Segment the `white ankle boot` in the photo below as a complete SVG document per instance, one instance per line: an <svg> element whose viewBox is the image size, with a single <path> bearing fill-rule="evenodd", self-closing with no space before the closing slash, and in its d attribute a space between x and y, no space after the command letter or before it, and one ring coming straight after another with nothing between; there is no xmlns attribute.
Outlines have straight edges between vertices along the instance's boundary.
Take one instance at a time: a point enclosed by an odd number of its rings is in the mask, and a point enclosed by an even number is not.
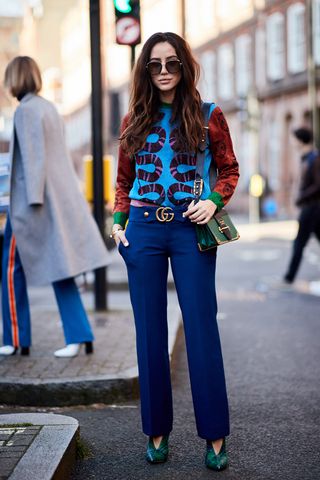
<svg viewBox="0 0 320 480"><path fill-rule="evenodd" d="M0 355L8 356L13 355L16 353L16 349L15 347L10 345L8 345L0 347Z"/></svg>
<svg viewBox="0 0 320 480"><path fill-rule="evenodd" d="M69 344L65 347L54 352L54 356L59 358L76 357L79 353L81 344L77 343L75 344Z"/></svg>

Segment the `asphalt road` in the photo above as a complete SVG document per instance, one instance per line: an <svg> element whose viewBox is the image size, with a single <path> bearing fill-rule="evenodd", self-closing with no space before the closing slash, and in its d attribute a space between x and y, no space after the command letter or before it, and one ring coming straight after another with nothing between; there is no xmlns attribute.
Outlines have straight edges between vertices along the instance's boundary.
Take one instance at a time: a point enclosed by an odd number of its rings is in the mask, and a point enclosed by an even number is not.
<svg viewBox="0 0 320 480"><path fill-rule="evenodd" d="M290 242L268 239L253 244L242 242L220 248L218 266L219 322L224 355L231 413L231 434L228 441L230 467L226 472L217 473L206 470L203 462L205 444L196 434L187 369L183 333L179 339L173 364L174 406L175 415L174 429L170 438L170 458L166 464L151 467L144 459L146 440L140 429L139 404L135 402L113 406L100 405L88 407L59 410L78 419L81 425L81 436L92 449L92 456L77 463L71 480L108 480L179 479L188 480L213 478L251 480L320 480L320 474L320 368L320 297L303 294L297 291L285 292L272 286L284 270L288 259ZM320 278L320 248L314 241L309 248L299 277L311 280Z"/></svg>

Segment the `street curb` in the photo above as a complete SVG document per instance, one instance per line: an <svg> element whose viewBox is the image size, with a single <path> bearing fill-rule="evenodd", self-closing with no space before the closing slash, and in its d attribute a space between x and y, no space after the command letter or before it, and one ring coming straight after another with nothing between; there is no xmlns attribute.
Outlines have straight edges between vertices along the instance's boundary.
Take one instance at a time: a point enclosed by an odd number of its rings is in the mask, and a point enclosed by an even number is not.
<svg viewBox="0 0 320 480"><path fill-rule="evenodd" d="M11 480L41 480L66 480L70 475L73 466L76 460L76 441L79 436L79 422L72 417L54 414L24 413L19 414L10 414L0 415L0 425L11 424L17 424L30 423L34 426L42 426L40 431L15 466L12 472L8 478Z"/></svg>
<svg viewBox="0 0 320 480"><path fill-rule="evenodd" d="M132 376L114 376L108 375L93 379L79 379L81 380L68 379L54 380L49 382L13 380L0 381L0 403L8 405L31 406L47 406L45 407L57 406L86 405L94 403L110 403L139 398L138 376L135 372Z"/></svg>
<svg viewBox="0 0 320 480"><path fill-rule="evenodd" d="M138 370L137 365L114 375L101 375L94 377L87 377L65 378L45 380L29 379L22 380L14 378L7 378L0 381L0 403L8 405L31 406L45 406L47 407L58 406L86 405L96 403L112 403L135 399L139 398L139 393ZM181 314L178 307L170 307L168 311L169 349L169 354L172 358L181 320Z"/></svg>

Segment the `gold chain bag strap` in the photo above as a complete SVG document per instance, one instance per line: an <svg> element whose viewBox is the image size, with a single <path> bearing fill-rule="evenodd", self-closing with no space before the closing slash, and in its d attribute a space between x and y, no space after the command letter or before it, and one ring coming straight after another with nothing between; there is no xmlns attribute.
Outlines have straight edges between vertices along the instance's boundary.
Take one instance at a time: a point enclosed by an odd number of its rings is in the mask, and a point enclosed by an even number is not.
<svg viewBox="0 0 320 480"><path fill-rule="evenodd" d="M237 240L240 236L230 217L225 209L216 212L207 224L203 225L196 225L196 230L198 245L200 251L205 251L226 243ZM202 137L198 147L197 156L196 171L193 191L195 198L194 203L198 202L202 193L203 187L203 176L205 157L205 152L206 148L209 143L208 126L210 109L211 103L203 103L202 106L203 115L205 120L205 125Z"/></svg>

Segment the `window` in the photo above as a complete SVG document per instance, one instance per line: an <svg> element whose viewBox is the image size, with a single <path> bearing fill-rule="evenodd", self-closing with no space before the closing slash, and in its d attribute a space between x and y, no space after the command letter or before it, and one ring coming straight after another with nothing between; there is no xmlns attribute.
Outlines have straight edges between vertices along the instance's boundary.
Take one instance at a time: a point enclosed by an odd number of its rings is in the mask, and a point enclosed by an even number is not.
<svg viewBox="0 0 320 480"><path fill-rule="evenodd" d="M305 23L305 6L301 3L297 3L290 6L287 11L287 32L288 54L288 71L291 73L298 73L304 71L306 67L306 46Z"/></svg>
<svg viewBox="0 0 320 480"><path fill-rule="evenodd" d="M266 80L266 46L265 41L266 43L266 37L264 29L258 27L256 31L255 40L255 70L256 84L258 88L265 86Z"/></svg>
<svg viewBox="0 0 320 480"><path fill-rule="evenodd" d="M245 34L240 36L236 40L235 44L236 60L236 88L238 96L246 96L251 86L252 82L252 70L251 47L251 38L249 34Z"/></svg>
<svg viewBox="0 0 320 480"><path fill-rule="evenodd" d="M207 51L202 53L200 57L200 63L202 68L201 77L201 93L203 100L207 101L211 101L211 102L215 100L216 92L216 78L215 74L216 58L215 53L211 51Z"/></svg>
<svg viewBox="0 0 320 480"><path fill-rule="evenodd" d="M313 46L314 58L316 65L320 65L320 0L313 0Z"/></svg>
<svg viewBox="0 0 320 480"><path fill-rule="evenodd" d="M284 78L284 64L285 56L284 33L284 18L282 14L277 12L271 15L270 15L267 21L267 72L269 80L278 80Z"/></svg>
<svg viewBox="0 0 320 480"><path fill-rule="evenodd" d="M232 98L233 94L233 63L234 65L232 45L227 43L220 46L218 50L218 92L220 97L224 100L228 100Z"/></svg>

